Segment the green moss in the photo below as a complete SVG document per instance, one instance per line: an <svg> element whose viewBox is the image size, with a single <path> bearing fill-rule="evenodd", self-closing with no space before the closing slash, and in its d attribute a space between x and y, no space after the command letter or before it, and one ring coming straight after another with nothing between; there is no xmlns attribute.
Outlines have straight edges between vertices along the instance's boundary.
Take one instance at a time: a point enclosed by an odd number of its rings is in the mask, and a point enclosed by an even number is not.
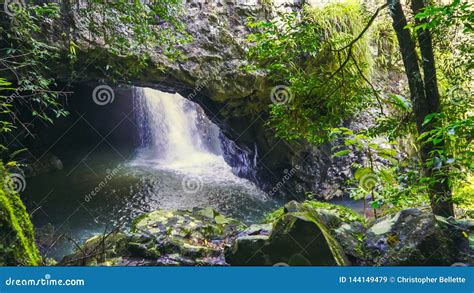
<svg viewBox="0 0 474 293"><path fill-rule="evenodd" d="M343 250L341 246L331 234L322 221L318 214L310 212L305 212L305 216L316 224L323 234L336 261L339 266L346 266L350 264L345 255Z"/></svg>
<svg viewBox="0 0 474 293"><path fill-rule="evenodd" d="M144 219L148 217L148 214L143 214L139 216L134 219L133 220L131 224L131 232L137 232L137 224Z"/></svg>
<svg viewBox="0 0 474 293"><path fill-rule="evenodd" d="M320 30L323 38L322 47L320 52L321 56L319 60L325 64L324 69L332 72L340 66L340 61L334 53L335 49L344 47L364 30L366 23L364 16L364 11L360 3L354 0L348 0L340 3L331 3L323 7L313 6L305 6L305 14L308 19L315 23ZM364 34L353 46L351 53L365 76L370 77L373 63L372 57L370 51L370 35ZM348 64L350 69L349 72L357 72L356 65L350 62ZM360 80L362 84L366 81Z"/></svg>
<svg viewBox="0 0 474 293"><path fill-rule="evenodd" d="M28 265L33 266L41 264L41 258L34 242L34 236L33 227L28 214L18 194L5 188L5 190L0 190L0 252L0 265ZM0 181L0 188L4 188L5 176Z"/></svg>
<svg viewBox="0 0 474 293"><path fill-rule="evenodd" d="M284 215L284 207L280 208L271 212L266 215L263 221L263 223L272 223L274 222L282 216Z"/></svg>
<svg viewBox="0 0 474 293"><path fill-rule="evenodd" d="M305 201L303 204L304 206L315 209L322 209L331 211L337 214L339 218L343 221L347 223L358 222L364 223L365 219L360 215L355 212L349 208L340 205L323 202L315 201Z"/></svg>
<svg viewBox="0 0 474 293"><path fill-rule="evenodd" d="M316 201L305 201L301 205L307 208L317 210L326 210L334 212L341 220L347 223L351 223L356 221L361 223L365 223L365 219L360 215L353 211L349 208L339 205L324 202ZM283 215L284 215L284 206L267 214L264 219L262 223L273 223Z"/></svg>

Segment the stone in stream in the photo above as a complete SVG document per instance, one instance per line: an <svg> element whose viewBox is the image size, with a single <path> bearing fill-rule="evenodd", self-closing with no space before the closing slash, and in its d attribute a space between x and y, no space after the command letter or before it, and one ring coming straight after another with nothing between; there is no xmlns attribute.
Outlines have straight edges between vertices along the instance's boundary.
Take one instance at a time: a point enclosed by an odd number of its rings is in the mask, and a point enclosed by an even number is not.
<svg viewBox="0 0 474 293"><path fill-rule="evenodd" d="M117 232L105 238L101 234L90 239L72 255L65 257L60 264L65 265L225 265L223 254L223 248L228 238L236 234L241 230L245 229L245 225L238 221L224 216L212 209L179 210L158 210L142 215L133 221L130 233Z"/></svg>
<svg viewBox="0 0 474 293"><path fill-rule="evenodd" d="M365 220L360 216L348 208L332 204L316 201L306 201L302 203L291 201L281 208L267 215L266 222L276 226L280 219L288 214L299 215L298 225L305 218L306 221L312 221L308 217L318 220L318 225L309 233L318 234L321 226L326 233L325 239L317 239L325 242L335 240L338 244L333 246L334 250L339 251L339 245L345 255L344 257L352 264L362 264L366 261L362 249L363 244L362 237L364 230ZM247 259L251 256L246 256L247 251L251 252L253 247L257 245L263 246L264 238L268 239L271 229L266 229L264 233L254 233L249 229L237 238L232 248L227 250L226 256L229 263L242 265L242 259ZM270 265L273 261L261 257L263 252L260 250L251 257L253 264L265 264ZM288 260L292 257L288 255ZM307 264L305 261L301 263ZM301 259L301 257L296 258Z"/></svg>
<svg viewBox="0 0 474 293"><path fill-rule="evenodd" d="M469 248L468 240L474 230L474 222L466 220L449 220L415 209L404 210L367 223L367 221L347 208L335 205L313 201L307 201L300 203L293 201L268 215L264 224L253 224L248 228L238 221L224 216L212 209L174 210L158 210L142 215L133 221L130 232L116 232L91 238L73 254L64 258L59 265L268 265L420 265L450 265L460 263L472 263L473 250Z"/></svg>

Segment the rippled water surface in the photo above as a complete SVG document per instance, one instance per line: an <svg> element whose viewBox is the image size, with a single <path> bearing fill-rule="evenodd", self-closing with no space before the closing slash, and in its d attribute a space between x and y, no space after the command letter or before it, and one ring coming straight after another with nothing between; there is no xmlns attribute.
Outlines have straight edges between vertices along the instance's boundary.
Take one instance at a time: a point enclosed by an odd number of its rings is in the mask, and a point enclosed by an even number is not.
<svg viewBox="0 0 474 293"><path fill-rule="evenodd" d="M138 165L133 161L124 161L120 155L106 150L96 152L84 161L76 162L63 170L38 176L28 179L24 197L29 210L33 212L33 221L36 227L46 229L45 225L50 224L55 228L57 237L63 233L77 241L85 240L94 234L122 223L128 225L133 218L142 213L157 209L184 209L196 207L212 207L224 214L241 220L247 223L258 220L267 212L277 207L279 203L271 199L253 184L230 173L228 177L202 173L187 173L169 169L156 167L153 163ZM72 249L72 244L64 243L53 248L51 254L57 257L62 256Z"/></svg>
<svg viewBox="0 0 474 293"><path fill-rule="evenodd" d="M211 207L228 216L233 217L248 223L257 221L267 213L282 204L270 198L249 181L234 175L233 168L226 163L219 129L211 123L198 106L178 96L147 89L137 89L137 97L138 123L140 127L141 146L134 150L119 150L114 147L99 149L83 153L76 150L63 157L65 169L45 174L28 179L24 197L29 210L33 213L33 221L38 230L37 235L43 251L52 257L59 258L70 252L73 247L73 241L64 241L64 239L72 239L78 243L97 233L121 225L127 226L137 215L157 209L188 209L196 207ZM64 234L63 241L54 241L60 236Z"/></svg>

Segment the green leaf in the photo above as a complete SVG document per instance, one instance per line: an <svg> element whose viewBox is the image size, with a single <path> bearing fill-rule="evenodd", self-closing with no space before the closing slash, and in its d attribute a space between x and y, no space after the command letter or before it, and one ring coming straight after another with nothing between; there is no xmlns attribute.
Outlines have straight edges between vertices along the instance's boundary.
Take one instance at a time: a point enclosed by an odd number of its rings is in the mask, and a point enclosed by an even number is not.
<svg viewBox="0 0 474 293"><path fill-rule="evenodd" d="M355 173L354 174L355 179L359 180L365 175L373 173L372 169L371 169L367 167L363 167L358 169L357 169Z"/></svg>
<svg viewBox="0 0 474 293"><path fill-rule="evenodd" d="M341 157L346 155L352 152L350 151L352 150L344 150L337 152L334 154L333 153L333 157Z"/></svg>

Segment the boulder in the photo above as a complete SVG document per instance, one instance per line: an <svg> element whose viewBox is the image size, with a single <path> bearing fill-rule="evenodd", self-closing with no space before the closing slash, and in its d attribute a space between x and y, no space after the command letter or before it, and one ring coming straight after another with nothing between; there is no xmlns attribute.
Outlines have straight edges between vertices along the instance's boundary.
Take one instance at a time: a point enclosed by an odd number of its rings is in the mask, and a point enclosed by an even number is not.
<svg viewBox="0 0 474 293"><path fill-rule="evenodd" d="M286 263L290 265L348 265L349 263L342 249L337 241L332 237L324 224L317 214L306 212L298 212L296 213L290 213L286 214L276 222L272 233L269 238L269 244L263 248L263 251L270 256L270 260L272 265L279 263Z"/></svg>
<svg viewBox="0 0 474 293"><path fill-rule="evenodd" d="M285 213L306 211L317 214L319 218L328 230L331 235L339 242L346 256L352 264L365 264L366 258L363 247L364 243L365 219L348 208L341 206L324 202L314 201L306 201L302 203L294 201L289 201L284 207L273 212L267 216L266 221L268 223L275 222L278 218L283 216Z"/></svg>
<svg viewBox="0 0 474 293"><path fill-rule="evenodd" d="M251 265L268 264L271 262L266 255L261 249L263 247L268 243L269 237L273 228L272 224L262 224L258 225L252 225L246 230L240 233L231 246L227 246L225 250L225 259L227 263L235 265Z"/></svg>
<svg viewBox="0 0 474 293"><path fill-rule="evenodd" d="M466 241L461 228L451 223L444 218L435 216L429 212L424 212L417 209L408 209L399 212L394 215L390 215L379 219L373 222L369 227L367 233L367 248L374 265L379 265L381 266L390 265L451 265L459 260L459 244Z"/></svg>
<svg viewBox="0 0 474 293"><path fill-rule="evenodd" d="M281 264L294 265L348 265L349 262L342 248L336 240L331 234L318 213L295 202L291 202L282 209L276 211L270 216L274 221L270 230L268 225L253 226L237 237L232 246L227 248L225 254L227 262L232 265L277 265Z"/></svg>
<svg viewBox="0 0 474 293"><path fill-rule="evenodd" d="M463 218L465 219L460 219L456 221L456 225L462 229L462 233L468 241L461 241L460 246L461 253L464 257L463 258L464 263L474 264L474 220L471 218Z"/></svg>

